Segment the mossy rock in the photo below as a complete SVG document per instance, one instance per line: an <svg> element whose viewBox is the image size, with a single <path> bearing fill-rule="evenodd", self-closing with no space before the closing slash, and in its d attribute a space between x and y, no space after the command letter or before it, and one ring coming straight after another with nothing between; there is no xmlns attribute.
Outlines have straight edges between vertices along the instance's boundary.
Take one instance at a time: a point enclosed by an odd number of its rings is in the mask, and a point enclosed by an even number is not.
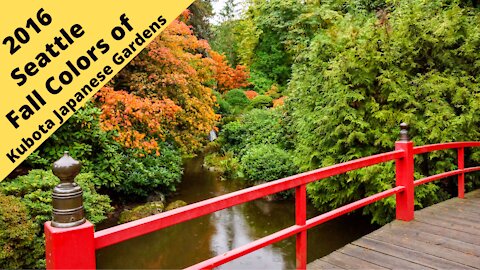
<svg viewBox="0 0 480 270"><path fill-rule="evenodd" d="M125 210L120 214L119 223L119 224L129 222L156 214L162 213L164 211L165 207L164 203L156 201L157 202L150 202L143 205L138 206L130 210Z"/></svg>
<svg viewBox="0 0 480 270"><path fill-rule="evenodd" d="M168 205L165 209L165 211L173 210L174 209L188 205L187 204L187 203L181 200L176 200L178 201L175 201L169 204Z"/></svg>

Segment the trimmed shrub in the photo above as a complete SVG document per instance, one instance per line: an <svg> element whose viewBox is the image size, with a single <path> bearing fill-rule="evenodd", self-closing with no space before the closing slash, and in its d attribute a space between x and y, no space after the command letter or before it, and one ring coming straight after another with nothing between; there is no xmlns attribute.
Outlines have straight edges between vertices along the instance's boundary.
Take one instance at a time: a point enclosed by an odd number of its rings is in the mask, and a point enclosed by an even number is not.
<svg viewBox="0 0 480 270"><path fill-rule="evenodd" d="M235 90L228 91L225 95L225 101L226 101L232 106L238 108L243 108L249 105L250 101L245 94L244 91L237 89L233 89Z"/></svg>
<svg viewBox="0 0 480 270"><path fill-rule="evenodd" d="M226 152L230 151L242 155L243 151L249 146L261 144L277 144L280 146L285 147L286 143L286 134L285 125L282 124L282 116L280 110L266 110L254 109L244 114L240 120L226 124L220 134L222 140L224 140L224 145L223 150Z"/></svg>
<svg viewBox="0 0 480 270"><path fill-rule="evenodd" d="M125 197L132 196L142 199L155 192L169 193L176 190L176 185L181 182L182 168L182 161L180 153L171 147L166 146L162 148L159 156L152 154L147 154L142 157L131 150L127 152L128 154L122 169L119 173L122 180L122 185L118 187L118 191Z"/></svg>
<svg viewBox="0 0 480 270"><path fill-rule="evenodd" d="M298 171L293 162L292 155L288 152L275 145L262 144L249 148L241 159L241 164L242 170L247 181L252 184L270 181L293 175Z"/></svg>
<svg viewBox="0 0 480 270"><path fill-rule="evenodd" d="M263 109L265 108L269 108L273 106L273 99L269 96L263 95L259 95L252 100L251 105L254 108Z"/></svg>

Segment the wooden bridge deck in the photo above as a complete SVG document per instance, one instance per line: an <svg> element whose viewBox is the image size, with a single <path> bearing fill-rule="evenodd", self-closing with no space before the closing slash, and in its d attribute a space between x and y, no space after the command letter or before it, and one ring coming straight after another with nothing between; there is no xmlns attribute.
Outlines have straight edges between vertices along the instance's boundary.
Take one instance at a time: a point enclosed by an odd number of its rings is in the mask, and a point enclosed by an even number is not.
<svg viewBox="0 0 480 270"><path fill-rule="evenodd" d="M415 212L415 220L410 222L395 221L359 239L328 255L309 264L307 269L452 269L480 269L480 190L465 194L465 199L455 198Z"/></svg>

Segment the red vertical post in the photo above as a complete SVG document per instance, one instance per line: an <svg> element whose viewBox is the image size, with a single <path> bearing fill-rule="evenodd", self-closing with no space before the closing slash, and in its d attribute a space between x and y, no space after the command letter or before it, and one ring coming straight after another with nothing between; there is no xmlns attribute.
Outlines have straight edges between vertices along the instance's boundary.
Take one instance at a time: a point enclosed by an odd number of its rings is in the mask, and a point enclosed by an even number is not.
<svg viewBox="0 0 480 270"><path fill-rule="evenodd" d="M464 178L465 176L464 171L463 173L464 167L464 149L463 147L458 149L457 153L458 169L463 171L462 172L458 175L458 197L460 198L464 198Z"/></svg>
<svg viewBox="0 0 480 270"><path fill-rule="evenodd" d="M413 142L409 141L407 133L408 125L402 122L401 127L401 134L400 141L395 142L395 150L404 150L404 156L396 160L396 186L403 186L406 188L401 192L396 194L396 218L405 221L409 221L414 219L414 165Z"/></svg>
<svg viewBox="0 0 480 270"><path fill-rule="evenodd" d="M295 209L296 221L296 225L302 226L306 224L306 184L296 187L295 193L296 211ZM306 269L307 259L307 231L305 230L296 235L296 269Z"/></svg>
<svg viewBox="0 0 480 270"><path fill-rule="evenodd" d="M50 222L46 222L44 226L45 230L46 252L46 269L96 269L94 234L94 225L87 221L83 224L75 227L63 228L52 227Z"/></svg>

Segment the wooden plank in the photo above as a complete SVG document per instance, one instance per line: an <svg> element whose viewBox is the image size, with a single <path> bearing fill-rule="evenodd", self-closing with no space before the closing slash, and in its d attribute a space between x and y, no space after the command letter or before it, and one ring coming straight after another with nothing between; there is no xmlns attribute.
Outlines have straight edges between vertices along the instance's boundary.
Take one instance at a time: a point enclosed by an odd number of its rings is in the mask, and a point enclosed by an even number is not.
<svg viewBox="0 0 480 270"><path fill-rule="evenodd" d="M450 261L431 255L420 252L410 249L395 245L394 243L389 243L374 239L366 238L362 238L354 242L354 244L359 246L380 252L395 257L418 264L431 267L438 269L474 269L474 268Z"/></svg>
<svg viewBox="0 0 480 270"><path fill-rule="evenodd" d="M480 189L477 189L477 190L470 192L466 194L465 193L465 198L480 198Z"/></svg>
<svg viewBox="0 0 480 270"><path fill-rule="evenodd" d="M469 226L478 226L480 227L480 214L470 214L455 212L451 210L446 211L442 208L438 207L437 209L427 209L430 211L422 211L422 214L437 216L440 218L447 218L450 220L458 220L454 222L456 223L466 223L468 227Z"/></svg>
<svg viewBox="0 0 480 270"><path fill-rule="evenodd" d="M464 226L451 221L438 218L434 220L430 219L430 218L423 215L417 214L415 217L415 221L416 221L439 226L460 231L475 235L475 237L479 237L480 236L480 232L478 229L472 228L468 226Z"/></svg>
<svg viewBox="0 0 480 270"><path fill-rule="evenodd" d="M312 262L307 265L307 269L315 270L328 269L345 269L327 262L321 259L319 259Z"/></svg>
<svg viewBox="0 0 480 270"><path fill-rule="evenodd" d="M399 233L412 236L416 240L424 242L430 244L447 248L475 256L480 257L480 246L468 243L463 242L452 238L447 237L448 232L446 231L445 235L441 236L417 230L414 225L410 226L405 226L397 228L392 231L395 233Z"/></svg>
<svg viewBox="0 0 480 270"><path fill-rule="evenodd" d="M480 215L480 212L479 203L478 203L471 205L461 204L463 205L456 204L444 203L440 203L440 204L433 206L435 207L439 207L443 208L452 209L453 212L457 212L462 213L473 215ZM429 207L425 209L429 209L431 207Z"/></svg>
<svg viewBox="0 0 480 270"><path fill-rule="evenodd" d="M456 208L460 210L471 208L476 209L478 212L478 203L480 202L480 198L468 198L463 199L457 198L453 198L430 206L422 209L421 212L423 209L427 209L433 207L438 207L439 205L443 205L453 207L458 207Z"/></svg>
<svg viewBox="0 0 480 270"><path fill-rule="evenodd" d="M402 247L411 249L416 251L435 256L458 263L472 267L477 268L480 264L480 258L473 255L468 254L440 246L435 245L416 240L415 237L407 234L403 234L399 232L395 232L393 229L388 231L380 229L366 236L365 237L381 241L389 242Z"/></svg>
<svg viewBox="0 0 480 270"><path fill-rule="evenodd" d="M477 205L478 211L476 208L470 207L466 207L462 208L455 205L450 205L442 204L443 203L424 209L422 209L421 212L428 212L441 211L446 214L452 216L463 218L477 222L479 222L480 220L480 207L478 206Z"/></svg>
<svg viewBox="0 0 480 270"><path fill-rule="evenodd" d="M456 206L460 208L466 208L470 207L474 208L478 207L478 198L473 198L463 199L456 198L441 202L441 204L448 205L452 205Z"/></svg>
<svg viewBox="0 0 480 270"><path fill-rule="evenodd" d="M436 212L426 211L422 211L417 213L415 218L423 218L433 220L435 221L440 220L444 221L449 222L453 224L473 229L480 235L480 223L474 222L476 221L471 221L464 219L453 217L450 216L441 212L440 213Z"/></svg>
<svg viewBox="0 0 480 270"><path fill-rule="evenodd" d="M416 230L430 233L438 235L443 236L460 241L476 245L480 245L480 237L472 237L471 234L460 231L434 225L415 221L412 221L410 226L415 228ZM396 221L391 225L395 225Z"/></svg>
<svg viewBox="0 0 480 270"><path fill-rule="evenodd" d="M322 260L329 263L337 266L341 268L350 269L361 269L359 268L368 269L388 269L378 265L370 263L364 260L341 253L341 252L336 251L322 258Z"/></svg>
<svg viewBox="0 0 480 270"><path fill-rule="evenodd" d="M421 265L395 257L366 248L360 246L354 245L348 245L338 251L340 252L369 262L375 264L383 266L390 269L431 269L433 268Z"/></svg>

